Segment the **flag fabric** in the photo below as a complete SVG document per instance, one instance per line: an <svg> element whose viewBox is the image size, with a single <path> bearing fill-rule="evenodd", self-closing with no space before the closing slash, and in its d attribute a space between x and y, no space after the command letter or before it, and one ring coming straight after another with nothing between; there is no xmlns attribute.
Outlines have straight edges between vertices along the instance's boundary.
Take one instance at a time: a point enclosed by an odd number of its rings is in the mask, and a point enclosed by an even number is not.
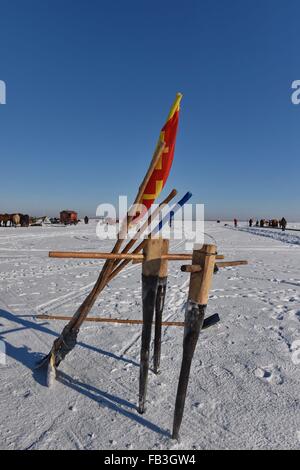
<svg viewBox="0 0 300 470"><path fill-rule="evenodd" d="M165 142L165 147L162 155L152 174L152 175L145 189L141 202L147 209L149 209L162 190L167 180L173 162L179 117L180 105L182 95L178 93L172 106L166 122L161 131L159 141Z"/></svg>

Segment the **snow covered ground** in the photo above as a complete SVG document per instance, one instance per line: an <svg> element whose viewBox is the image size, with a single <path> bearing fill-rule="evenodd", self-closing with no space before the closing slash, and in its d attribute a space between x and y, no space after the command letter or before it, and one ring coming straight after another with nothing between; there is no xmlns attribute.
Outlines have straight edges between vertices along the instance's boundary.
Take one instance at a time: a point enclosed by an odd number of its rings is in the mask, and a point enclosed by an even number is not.
<svg viewBox="0 0 300 470"><path fill-rule="evenodd" d="M219 253L225 254L227 259L248 259L250 265L223 269L215 276L207 314L219 313L221 320L219 324L201 333L193 364L181 433L181 443L170 440L176 391L182 352L182 329L173 327L163 328L162 371L158 377L151 372L149 378L147 412L142 417L136 411L139 371L140 326L132 326L85 323L79 337L79 344L60 366L58 380L52 389L45 388L45 376L33 367L42 354L47 353L65 323L51 320L47 321L34 319L37 313L72 315L91 288L102 265L101 261L50 259L46 256L49 250L110 250L112 242L101 242L96 238L94 222L87 226L63 227L0 228L0 338L6 345L6 365L0 365L1 388L0 393L0 449L178 449L293 449L300 448L300 353L300 293L300 233L241 228L237 230L212 222L206 223L205 231L217 240ZM141 298L140 265L131 265L106 289L94 306L92 315L126 318L141 318ZM180 263L171 263L164 319L182 320L190 275L180 272ZM181 251L184 243L171 243L173 251Z"/></svg>

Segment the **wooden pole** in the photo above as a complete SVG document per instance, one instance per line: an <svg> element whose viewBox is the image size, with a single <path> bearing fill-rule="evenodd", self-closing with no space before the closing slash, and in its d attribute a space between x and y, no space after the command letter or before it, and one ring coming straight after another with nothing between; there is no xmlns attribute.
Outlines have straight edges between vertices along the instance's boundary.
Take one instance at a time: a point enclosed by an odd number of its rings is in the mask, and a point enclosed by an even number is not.
<svg viewBox="0 0 300 470"><path fill-rule="evenodd" d="M119 324L134 325L139 325L143 324L143 320L139 319L125 319L113 318L91 317L87 317L86 322L105 323ZM43 320L55 320L68 321L73 317L69 316L57 315L52 315L40 314L35 316L35 318ZM169 327L169 326L184 327L184 322L174 321L162 321L162 326ZM155 321L151 324L155 326Z"/></svg>
<svg viewBox="0 0 300 470"><path fill-rule="evenodd" d="M121 260L125 260L143 262L144 260L144 254L126 253L119 253L93 252L56 252L52 251L48 253L50 258L61 258L66 259L70 258L79 259L90 259ZM164 255L163 254L163 259L175 261L188 260L192 260L192 255L188 254L174 253L169 253Z"/></svg>
<svg viewBox="0 0 300 470"><path fill-rule="evenodd" d="M107 260L103 267L97 282L90 294L82 305L82 313L76 324L80 327L93 305L96 299L107 283L108 281L114 266L113 259L106 258ZM140 204L146 187L151 177L154 170L161 158L165 147L165 143L159 140L150 165L141 185L140 185L138 193L134 201L133 205ZM122 225L118 239L112 251L112 254L117 254L121 247L124 237L128 230L128 226L134 217L134 214L130 214L130 208L127 215L127 220Z"/></svg>
<svg viewBox="0 0 300 470"><path fill-rule="evenodd" d="M194 250L192 264L201 266L200 272L192 272L190 278L190 283L187 306L185 316L185 325L183 343L183 352L181 368L176 398L172 438L178 440L180 427L182 421L191 365L199 334L204 322L204 318L214 271L216 247L215 245L204 245L201 250Z"/></svg>
<svg viewBox="0 0 300 470"><path fill-rule="evenodd" d="M169 203L177 194L177 190L173 189L165 199L158 206L149 216L148 218L136 233L134 237L130 240L122 251L122 253L128 253L130 250L132 248L139 238L151 224L152 222L161 211L165 205L169 204Z"/></svg>
<svg viewBox="0 0 300 470"><path fill-rule="evenodd" d="M182 265L181 267L181 271L184 272L194 273L195 272L200 272L201 270L201 266L197 265Z"/></svg>
<svg viewBox="0 0 300 470"><path fill-rule="evenodd" d="M248 261L244 260L239 260L235 261L217 262L216 261L215 265L217 268L230 267L242 265L247 265L248 263ZM194 273L195 272L200 272L201 270L201 266L197 265L185 265L181 266L181 271L184 272Z"/></svg>
<svg viewBox="0 0 300 470"><path fill-rule="evenodd" d="M140 254L124 253L118 253L110 252L112 253L100 252L65 252L49 251L49 258L78 259L89 259L112 260L127 260L131 261L132 260L136 260L143 261L144 257Z"/></svg>
<svg viewBox="0 0 300 470"><path fill-rule="evenodd" d="M119 253L93 252L69 252L49 251L49 257L54 258L61 258L66 259L70 258L79 259L94 259L117 260L125 260L142 263L144 260L144 255L136 253L127 253L123 252ZM188 253L166 253L161 256L163 260L175 261L179 261L192 260L193 255ZM230 262L220 262L220 267L225 266L232 266L240 264L247 264L247 261L234 261ZM223 256L221 255L215 255L218 256Z"/></svg>
<svg viewBox="0 0 300 470"><path fill-rule="evenodd" d="M248 261L246 260L238 260L236 261L229 261L219 262L215 263L218 268L231 267L242 265L247 265L248 263Z"/></svg>
<svg viewBox="0 0 300 470"><path fill-rule="evenodd" d="M54 342L51 350L49 354L45 359L48 363L49 368L54 363L56 368L65 357L74 347L76 345L77 337L80 327L89 313L99 294L104 288L108 281L114 266L114 260L107 260L104 265L98 278L92 290L77 310L71 320L64 328L61 334ZM139 188L134 204L138 204L141 202L144 191L149 181L154 170L161 158L165 147L165 143L160 141L159 141L148 170ZM128 213L127 217L126 224L121 226L120 236L115 245L111 253L118 253L123 242L123 235L128 229L128 225L134 216Z"/></svg>
<svg viewBox="0 0 300 470"><path fill-rule="evenodd" d="M127 319L95 317L87 317L86 322L103 323L119 324L134 325L139 325L143 324L143 320L137 319ZM55 315L39 314L34 317L37 319L46 320L70 321L73 318L71 316ZM219 321L219 317L218 314L214 314L205 319L202 329L208 328L208 327L213 325ZM179 327L184 327L186 323L178 321L162 321L162 326L168 327L172 326ZM151 325L155 325L154 321Z"/></svg>
<svg viewBox="0 0 300 470"><path fill-rule="evenodd" d="M148 239L144 249L144 255L145 257L142 268L142 290L143 312L143 321L141 345L140 366L139 393L139 405L138 410L140 414L144 413L147 387L149 364L149 356L151 337L151 329L156 303L159 278L159 273L164 274L166 267L162 262L162 254L168 251L168 240L164 240L159 238L160 239Z"/></svg>
<svg viewBox="0 0 300 470"><path fill-rule="evenodd" d="M168 260L171 261L192 261L192 259L193 255L188 253L185 254L181 253L169 253L168 256ZM136 258L132 260L132 264L138 264L142 263L143 260L141 259ZM222 260L226 257L224 255L220 254L221 255L216 255L216 259L221 260ZM185 268L181 270L184 272L185 270ZM188 272L190 271L185 271Z"/></svg>
<svg viewBox="0 0 300 470"><path fill-rule="evenodd" d="M172 198L176 196L177 192L176 190L172 190L172 191L167 197L158 207L148 219L148 226L150 225L151 221L151 219L154 219L164 205L169 203L172 199ZM118 274L120 273L123 268L131 262L131 260L126 259L128 260L124 260L119 264L118 265L115 261L115 267L112 272L109 278L109 282L110 281ZM144 240L133 250L132 254L136 254L140 253L143 249L145 245L145 240ZM121 253L127 253L134 244L131 240Z"/></svg>
<svg viewBox="0 0 300 470"><path fill-rule="evenodd" d="M161 263L158 275L158 283L156 299L155 308L155 327L154 346L153 369L155 374L159 373L160 362L161 356L161 345L162 323L162 318L165 300L167 287L168 269L168 259L161 259ZM164 240L162 248L162 256L168 253L169 247L169 240Z"/></svg>

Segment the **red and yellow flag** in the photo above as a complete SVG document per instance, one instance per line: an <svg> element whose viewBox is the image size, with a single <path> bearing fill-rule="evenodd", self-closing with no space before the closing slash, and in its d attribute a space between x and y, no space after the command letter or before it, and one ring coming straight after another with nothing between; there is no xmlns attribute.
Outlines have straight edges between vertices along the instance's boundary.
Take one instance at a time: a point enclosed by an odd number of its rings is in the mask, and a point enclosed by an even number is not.
<svg viewBox="0 0 300 470"><path fill-rule="evenodd" d="M176 138L179 118L180 103L182 96L179 92L172 106L166 122L161 131L159 141L165 142L165 147L162 155L152 174L152 175L145 189L141 203L149 209L162 190L167 180L172 164L174 155Z"/></svg>

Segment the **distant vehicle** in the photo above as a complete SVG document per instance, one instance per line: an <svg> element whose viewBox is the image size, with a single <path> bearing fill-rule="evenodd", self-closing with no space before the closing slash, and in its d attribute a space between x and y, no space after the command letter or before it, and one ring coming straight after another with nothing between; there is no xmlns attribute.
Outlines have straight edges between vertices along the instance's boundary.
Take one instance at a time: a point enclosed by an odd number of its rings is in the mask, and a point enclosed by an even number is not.
<svg viewBox="0 0 300 470"><path fill-rule="evenodd" d="M29 227L30 223L30 218L28 214L21 214L20 217L20 221L21 227Z"/></svg>
<svg viewBox="0 0 300 470"><path fill-rule="evenodd" d="M31 218L30 223L31 226L44 226L51 225L51 221L49 217L47 216L44 216L40 217L35 217Z"/></svg>
<svg viewBox="0 0 300 470"><path fill-rule="evenodd" d="M77 225L78 221L78 216L77 212L70 210L64 210L60 212L60 222L65 225Z"/></svg>
<svg viewBox="0 0 300 470"><path fill-rule="evenodd" d="M60 223L60 219L56 217L54 217L50 218L51 225L52 224L58 224Z"/></svg>

